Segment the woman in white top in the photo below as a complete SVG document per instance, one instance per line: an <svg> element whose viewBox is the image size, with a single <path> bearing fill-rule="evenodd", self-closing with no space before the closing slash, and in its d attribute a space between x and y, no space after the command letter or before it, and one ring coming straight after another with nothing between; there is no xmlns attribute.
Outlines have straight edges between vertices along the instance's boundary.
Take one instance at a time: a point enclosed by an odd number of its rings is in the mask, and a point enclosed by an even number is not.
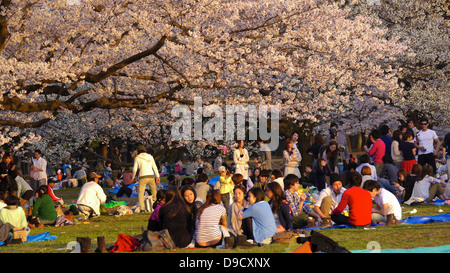
<svg viewBox="0 0 450 273"><path fill-rule="evenodd" d="M401 150L399 149L399 145L402 141L402 134L401 130L395 130L393 134L393 140L391 146L391 155L395 166L400 170L401 168L402 163L404 159Z"/></svg>
<svg viewBox="0 0 450 273"><path fill-rule="evenodd" d="M196 226L195 235L196 245L199 247L214 247L221 244L223 236L221 226L226 228L227 224L226 215L226 210L221 203L221 196L219 190L210 190L207 195L205 203L199 209L196 219Z"/></svg>
<svg viewBox="0 0 450 273"><path fill-rule="evenodd" d="M426 202L430 202L436 197L443 200L449 199L448 198L445 193L445 188L441 184L440 180L433 177L433 169L431 165L427 164L423 166L422 173L421 177L415 183L411 197L417 199L422 198Z"/></svg>
<svg viewBox="0 0 450 273"><path fill-rule="evenodd" d="M247 149L243 148L245 144L243 140L238 140L237 143L238 147L234 150L234 162L236 166L235 174L239 174L243 175L243 183L245 187L247 186L247 182L249 175L248 171L249 169L248 160L249 162L249 155Z"/></svg>
<svg viewBox="0 0 450 273"><path fill-rule="evenodd" d="M285 167L284 172L284 176L287 176L289 174L293 174L297 176L299 178L301 178L299 167L302 157L298 149L294 147L294 143L293 139L289 138L286 141L285 148L283 152L283 157L281 165Z"/></svg>

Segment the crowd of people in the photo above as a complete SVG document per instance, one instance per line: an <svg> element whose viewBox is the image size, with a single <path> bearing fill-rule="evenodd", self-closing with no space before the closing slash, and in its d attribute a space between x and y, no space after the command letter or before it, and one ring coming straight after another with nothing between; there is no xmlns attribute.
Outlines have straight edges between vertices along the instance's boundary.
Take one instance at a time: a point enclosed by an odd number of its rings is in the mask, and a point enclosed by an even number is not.
<svg viewBox="0 0 450 273"><path fill-rule="evenodd" d="M175 178L173 171L167 173L158 169L154 158L143 145L138 147L133 166L123 184L138 183L138 206L141 212L151 212L146 228L155 231L167 229L177 247L216 247L226 243L234 245L259 245L270 244L274 235L281 232L315 227L326 228L336 225L346 225L354 227L364 227L374 224L396 225L402 218L401 204L428 204L438 199L449 200L448 176L450 133L441 142L434 131L428 128L428 119L420 119L421 130L416 129L412 120L392 133L386 124L371 131L362 154L355 158L349 151L346 137L335 122L329 126L329 134L325 139L320 135L315 136L313 145L304 151L313 158L312 164L303 166L304 173L300 172L303 158L298 142L299 133L295 132L286 140L281 163L273 163L271 150L259 139L260 154L255 160L255 168L250 168L250 156L243 140L237 141L233 154L233 162L229 165L219 156L212 165L212 170L206 170L201 159L197 161L193 177L184 177L181 181ZM0 241L6 241L12 228L22 227L27 230L36 226L57 224L58 218L57 208L65 202L53 192L54 182L46 178L46 162L40 151L36 151L29 183L22 178L9 153L4 153L0 167ZM89 218L100 216L101 205L108 200L98 178L110 179L111 170L108 163L102 176L94 172L83 176L86 180L82 185L76 204L69 208ZM146 191L151 197L154 206L149 210L145 203ZM161 187L161 175L168 175L167 187ZM181 162L177 172L184 174L186 169Z"/></svg>

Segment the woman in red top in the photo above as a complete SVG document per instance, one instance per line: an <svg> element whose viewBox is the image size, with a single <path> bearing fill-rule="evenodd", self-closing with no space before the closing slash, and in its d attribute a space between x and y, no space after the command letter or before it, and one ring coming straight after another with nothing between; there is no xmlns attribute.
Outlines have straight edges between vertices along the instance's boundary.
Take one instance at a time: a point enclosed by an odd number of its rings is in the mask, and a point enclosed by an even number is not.
<svg viewBox="0 0 450 273"><path fill-rule="evenodd" d="M377 175L379 175L383 165L382 157L385 155L386 147L385 143L381 140L381 134L380 130L376 129L374 129L369 136L369 139L373 144L370 149L367 149L367 146L365 146L366 152L370 155L368 156L373 156L373 161L377 171Z"/></svg>
<svg viewBox="0 0 450 273"><path fill-rule="evenodd" d="M337 224L343 224L352 226L357 227L368 226L371 224L372 216L371 218L373 205L372 202L372 198L369 192L361 188L362 177L361 179L352 179L352 187L344 192L341 199L339 205L332 211L331 220ZM342 215L343 210L348 206L349 210L349 216ZM331 178L335 181L336 178Z"/></svg>

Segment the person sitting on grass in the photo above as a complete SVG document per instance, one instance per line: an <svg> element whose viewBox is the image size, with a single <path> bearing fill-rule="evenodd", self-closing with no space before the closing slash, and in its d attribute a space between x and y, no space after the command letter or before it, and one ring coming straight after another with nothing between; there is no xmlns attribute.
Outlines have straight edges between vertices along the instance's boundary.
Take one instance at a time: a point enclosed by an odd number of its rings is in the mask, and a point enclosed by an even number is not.
<svg viewBox="0 0 450 273"><path fill-rule="evenodd" d="M288 203L286 199L286 196L283 190L279 184L275 182L272 182L267 185L266 196L270 199L269 203L271 207L276 223L277 227L277 231L280 232L287 230L293 230L293 223L290 214L290 208Z"/></svg>
<svg viewBox="0 0 450 273"><path fill-rule="evenodd" d="M277 233L277 229L274 217L269 204L264 199L266 194L259 188L254 187L249 190L248 194L249 208L241 212L239 216L240 219L251 218L252 222L251 234L244 234L249 238L253 238L254 242L261 245L270 244L272 241L272 237Z"/></svg>
<svg viewBox="0 0 450 273"><path fill-rule="evenodd" d="M241 184L234 187L233 193L233 201L229 207L228 216L228 228L233 234L237 236L239 235L243 235L242 223L242 219L238 218L240 211L249 207L249 202L245 199L247 191L244 186Z"/></svg>
<svg viewBox="0 0 450 273"><path fill-rule="evenodd" d="M32 213L28 220L29 224L29 227L42 227L45 225L54 225L57 219L58 215L53 201L48 193L48 185L41 185L36 195L36 200L33 207Z"/></svg>
<svg viewBox="0 0 450 273"><path fill-rule="evenodd" d="M372 198L369 192L361 188L362 179L352 179L352 187L346 190L343 194L340 202L336 208L332 211L331 216L332 221L339 225L342 224L351 226L356 227L362 227L371 225L372 203ZM342 213L347 206L349 210L349 216L343 215Z"/></svg>
<svg viewBox="0 0 450 273"><path fill-rule="evenodd" d="M16 228L25 228L27 236L31 230L28 226L27 219L25 213L25 211L21 208L20 203L20 199L13 195L8 195L4 201L7 207L0 209L0 221L4 224L10 223L9 224Z"/></svg>
<svg viewBox="0 0 450 273"><path fill-rule="evenodd" d="M381 185L379 182L372 180L367 180L363 188L368 191L371 195L374 200L376 207L372 211L372 223L376 224L384 222L388 226L392 225L396 225L402 218L402 210L399 202L394 194L387 190L381 187Z"/></svg>
<svg viewBox="0 0 450 273"><path fill-rule="evenodd" d="M442 184L446 185L443 181L441 185L441 180L434 177L434 170L431 165L425 164L422 168L422 174L416 182L413 188L411 198L422 199L424 200L424 204L429 203L435 198L440 198L438 199L445 200L449 198L445 193L445 188Z"/></svg>
<svg viewBox="0 0 450 273"><path fill-rule="evenodd" d="M318 197L314 205L314 210L320 217L322 221L320 228L327 228L332 226L331 218L330 214L337 206L341 202L342 196L346 189L343 186L342 180L343 175L335 173L330 175L330 180L331 186L324 189L320 192Z"/></svg>
<svg viewBox="0 0 450 273"><path fill-rule="evenodd" d="M210 190L207 194L205 202L200 208L197 214L196 223L195 235L196 247L215 247L221 245L224 235L221 226L227 229L226 210L222 204L220 192L219 190Z"/></svg>
<svg viewBox="0 0 450 273"><path fill-rule="evenodd" d="M82 187L78 196L77 202L76 202L78 210L87 218L96 217L100 217L100 206L106 202L106 195L101 187L98 183L99 177L101 177L94 172L89 173L89 182L85 183Z"/></svg>

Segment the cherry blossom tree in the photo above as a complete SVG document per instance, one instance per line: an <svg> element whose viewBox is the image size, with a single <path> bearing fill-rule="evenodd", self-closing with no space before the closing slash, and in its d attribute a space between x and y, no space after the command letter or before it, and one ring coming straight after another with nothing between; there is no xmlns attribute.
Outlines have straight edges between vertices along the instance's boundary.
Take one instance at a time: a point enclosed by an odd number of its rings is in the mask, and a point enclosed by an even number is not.
<svg viewBox="0 0 450 273"><path fill-rule="evenodd" d="M6 136L15 127L27 141L39 137L40 145L52 144L59 154L90 142L94 139L106 142L112 138L132 138L138 141L166 146L170 145L170 127L177 118L170 115L170 109L179 104L193 106L194 97L201 97L204 105L279 105L281 118L309 128L343 115L351 117L355 103L374 97L382 105L388 105L391 99L403 91L398 84L397 69L391 64L407 51L407 47L395 35L386 39L387 30L379 18L363 15L349 16L352 9L338 6L334 1L296 0L268 1L232 0L174 0L168 1L82 0L76 1L54 0L27 1L3 0L1 4L0 25L0 123ZM366 128L371 126L365 123L358 125ZM372 122L379 115L369 118Z"/></svg>

